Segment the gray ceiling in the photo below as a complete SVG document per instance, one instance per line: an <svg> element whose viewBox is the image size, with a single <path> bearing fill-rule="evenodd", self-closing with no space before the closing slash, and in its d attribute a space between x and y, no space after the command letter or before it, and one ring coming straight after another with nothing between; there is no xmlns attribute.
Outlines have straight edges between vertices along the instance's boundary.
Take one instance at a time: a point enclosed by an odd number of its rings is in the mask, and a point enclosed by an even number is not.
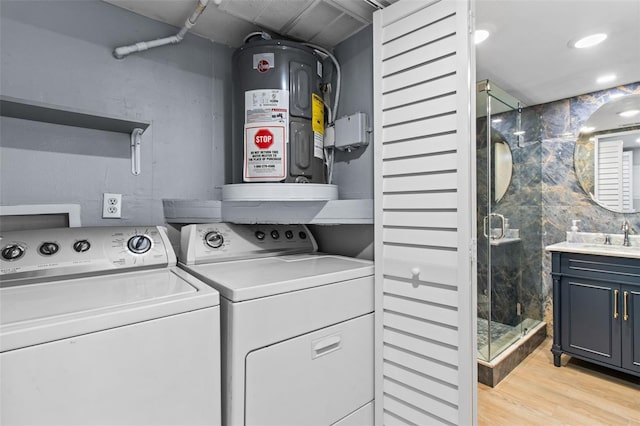
<svg viewBox="0 0 640 426"><path fill-rule="evenodd" d="M477 80L489 79L527 105L539 104L622 84L640 81L640 0L476 0L476 27L489 29L492 33L488 40L476 47ZM371 23L375 3L385 6L398 0L222 0L222 4L217 6L211 2L192 31L211 40L234 47L241 45L244 37L250 32L264 29L331 48ZM103 0L142 15L180 27L194 8L197 0ZM568 47L568 41L594 32L605 32L610 35L605 42L591 49L580 50ZM615 81L603 86L594 82L600 74L612 72L618 76Z"/></svg>
<svg viewBox="0 0 640 426"><path fill-rule="evenodd" d="M241 46L245 36L251 32L263 30L270 31L296 39L320 45L326 48L331 48L372 23L373 12L377 9L372 4L388 5L398 0L223 0L219 6L211 0L192 31L201 36L232 47ZM150 18L181 27L196 5L198 0L103 0L109 3L127 9Z"/></svg>

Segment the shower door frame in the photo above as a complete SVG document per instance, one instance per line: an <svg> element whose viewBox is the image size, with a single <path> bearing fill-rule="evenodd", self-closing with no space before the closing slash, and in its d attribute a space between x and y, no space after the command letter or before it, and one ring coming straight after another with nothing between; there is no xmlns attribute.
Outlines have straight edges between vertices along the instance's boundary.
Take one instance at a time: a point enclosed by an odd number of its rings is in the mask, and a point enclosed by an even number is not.
<svg viewBox="0 0 640 426"><path fill-rule="evenodd" d="M491 243L494 218L500 219L502 231L501 236L505 233L504 224L505 218L496 211L495 206L502 198L496 200L492 169L494 158L492 139L492 111L492 99L511 110L517 112L515 125L518 131L521 127L521 118L522 106L519 101L500 89L493 86L490 81L478 82L478 93L485 92L486 122L485 130L486 144L486 162L484 166L486 171L486 200L478 200L478 205L486 205L486 215L479 223L478 240L485 244L486 262L486 277L487 331L486 359L479 350L478 354L484 361L489 362L513 344L501 346L498 351L494 351L492 327L494 312L493 288L495 283L493 271L494 247ZM514 327L520 337L522 334L523 318L520 306L521 301L520 286L518 284L515 296L517 323ZM511 98L513 105L500 98L501 94L505 98Z"/></svg>

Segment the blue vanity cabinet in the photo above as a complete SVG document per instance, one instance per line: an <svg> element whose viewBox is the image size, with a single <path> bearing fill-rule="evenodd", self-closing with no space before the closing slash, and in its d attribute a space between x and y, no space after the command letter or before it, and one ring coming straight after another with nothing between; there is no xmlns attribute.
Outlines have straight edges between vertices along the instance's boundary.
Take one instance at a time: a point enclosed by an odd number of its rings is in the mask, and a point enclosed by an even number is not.
<svg viewBox="0 0 640 426"><path fill-rule="evenodd" d="M640 260L597 255L560 252L552 252L554 332L554 340L552 348L555 366L560 367L560 356L564 354L636 375L640 375Z"/></svg>
<svg viewBox="0 0 640 426"><path fill-rule="evenodd" d="M560 279L562 307L566 306L560 317L561 339L561 345L565 353L569 353L616 366L621 366L621 325L619 319L615 319L614 308L614 299L619 296L619 285L574 277L566 276Z"/></svg>
<svg viewBox="0 0 640 426"><path fill-rule="evenodd" d="M636 286L622 286L623 308L622 345L622 367L626 370L640 374L640 285ZM628 317L624 320L625 304Z"/></svg>

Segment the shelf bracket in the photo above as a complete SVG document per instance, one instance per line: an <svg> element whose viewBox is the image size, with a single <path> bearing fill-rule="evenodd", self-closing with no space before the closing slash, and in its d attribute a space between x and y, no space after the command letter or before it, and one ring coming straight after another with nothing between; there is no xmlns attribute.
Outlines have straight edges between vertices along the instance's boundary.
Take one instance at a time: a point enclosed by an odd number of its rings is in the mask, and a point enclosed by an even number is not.
<svg viewBox="0 0 640 426"><path fill-rule="evenodd" d="M132 174L137 176L141 173L140 166L140 150L141 136L145 129L138 128L134 128L131 134L131 156Z"/></svg>

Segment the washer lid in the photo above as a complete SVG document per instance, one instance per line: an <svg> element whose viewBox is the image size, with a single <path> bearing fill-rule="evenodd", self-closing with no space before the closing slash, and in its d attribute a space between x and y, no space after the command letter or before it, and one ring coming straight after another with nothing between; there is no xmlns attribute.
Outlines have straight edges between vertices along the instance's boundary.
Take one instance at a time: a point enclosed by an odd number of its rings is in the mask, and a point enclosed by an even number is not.
<svg viewBox="0 0 640 426"><path fill-rule="evenodd" d="M0 288L0 349L4 351L135 323L219 305L219 296L216 291L178 268L168 268L160 270L131 272L15 286Z"/></svg>
<svg viewBox="0 0 640 426"><path fill-rule="evenodd" d="M347 280L370 276L374 273L373 262L369 261L340 256L317 254L298 254L209 264L193 265L183 267L219 291L223 297L235 302L253 299L325 285Z"/></svg>

